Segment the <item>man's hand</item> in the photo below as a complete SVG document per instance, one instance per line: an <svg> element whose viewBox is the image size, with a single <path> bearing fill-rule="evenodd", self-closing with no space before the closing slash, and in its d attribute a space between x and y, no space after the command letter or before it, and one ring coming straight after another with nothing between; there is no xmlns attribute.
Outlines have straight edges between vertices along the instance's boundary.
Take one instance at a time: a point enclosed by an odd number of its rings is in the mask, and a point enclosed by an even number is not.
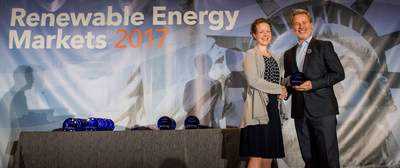
<svg viewBox="0 0 400 168"><path fill-rule="evenodd" d="M312 85L310 81L307 81L302 84L298 86L294 86L292 87L298 91L307 91L311 89L312 89Z"/></svg>

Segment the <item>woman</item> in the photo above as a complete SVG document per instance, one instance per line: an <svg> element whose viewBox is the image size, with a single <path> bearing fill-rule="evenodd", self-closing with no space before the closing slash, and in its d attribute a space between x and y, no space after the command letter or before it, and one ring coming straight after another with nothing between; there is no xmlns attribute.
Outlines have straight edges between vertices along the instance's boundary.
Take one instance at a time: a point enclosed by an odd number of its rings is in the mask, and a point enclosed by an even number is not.
<svg viewBox="0 0 400 168"><path fill-rule="evenodd" d="M254 21L251 26L251 34L257 43L255 47L248 50L242 63L245 75L248 83L247 96L243 110L242 120L241 124L240 155L250 157L248 164L248 168L270 167L274 158L284 158L284 151L280 116L278 108L278 99L282 99L286 97L287 93L285 87L280 85L280 70L278 58L269 52L267 46L271 39L271 27L269 21L260 17Z"/></svg>

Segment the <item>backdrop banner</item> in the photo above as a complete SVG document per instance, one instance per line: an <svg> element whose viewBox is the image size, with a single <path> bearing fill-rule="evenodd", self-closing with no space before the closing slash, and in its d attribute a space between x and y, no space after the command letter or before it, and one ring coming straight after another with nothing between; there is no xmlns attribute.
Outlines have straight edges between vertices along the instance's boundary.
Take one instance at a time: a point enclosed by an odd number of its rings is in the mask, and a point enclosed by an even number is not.
<svg viewBox="0 0 400 168"><path fill-rule="evenodd" d="M338 133L341 167L400 167L400 109L400 65L400 1L390 0L334 0L330 1L270 0L89 0L0 0L0 154L1 158L0 167L8 167L13 142L18 140L21 131L51 131L60 129L64 120L71 117L80 118L110 118L116 123L116 130L128 130L141 126L156 129L158 119L164 115L175 119L177 129L184 129L184 121L187 116L194 115L198 117L202 127L219 128L239 127L247 84L241 64L246 51L256 45L249 32L252 21L261 17L269 19L272 25L272 39L269 46L270 51L282 59L283 53L298 42L290 24L290 15L295 9L302 8L312 13L314 25L313 38L331 41L345 69L346 78L334 86L340 109L338 120ZM304 167L299 148L292 118L283 123L284 144L286 156L279 164L283 167ZM291 99L284 102L289 116Z"/></svg>

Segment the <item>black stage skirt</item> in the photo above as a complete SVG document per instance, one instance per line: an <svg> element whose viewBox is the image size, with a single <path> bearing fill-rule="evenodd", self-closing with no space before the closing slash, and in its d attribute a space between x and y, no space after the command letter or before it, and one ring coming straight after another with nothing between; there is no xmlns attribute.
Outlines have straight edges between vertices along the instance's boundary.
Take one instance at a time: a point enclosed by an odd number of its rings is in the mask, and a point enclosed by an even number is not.
<svg viewBox="0 0 400 168"><path fill-rule="evenodd" d="M269 123L265 125L250 125L246 127L241 129L240 142L240 153L239 151L240 156L256 157L267 158L281 158L285 157L284 150L282 134L281 123L278 107L278 103L277 96L275 95L268 94L269 102L267 106L267 110L269 119Z"/></svg>

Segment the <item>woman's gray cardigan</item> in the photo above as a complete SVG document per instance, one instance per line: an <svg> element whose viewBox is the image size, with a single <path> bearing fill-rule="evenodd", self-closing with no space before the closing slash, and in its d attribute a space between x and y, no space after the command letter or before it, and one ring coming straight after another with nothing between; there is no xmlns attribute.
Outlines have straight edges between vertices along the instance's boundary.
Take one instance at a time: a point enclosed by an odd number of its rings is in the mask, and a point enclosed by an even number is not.
<svg viewBox="0 0 400 168"><path fill-rule="evenodd" d="M268 113L266 108L269 102L268 98L268 94L282 94L282 90L281 85L264 80L265 64L263 56L261 50L258 49L258 47L254 47L246 52L245 57L242 63L244 69L244 73L248 83L247 96L243 109L241 124L241 129L249 125L266 124L269 122ZM274 54L270 54L275 60L280 66L279 60ZM280 109L280 111L284 112L284 109ZM279 70L282 71L282 68L279 67ZM280 107L284 107L282 104ZM279 74L283 74L282 72Z"/></svg>

